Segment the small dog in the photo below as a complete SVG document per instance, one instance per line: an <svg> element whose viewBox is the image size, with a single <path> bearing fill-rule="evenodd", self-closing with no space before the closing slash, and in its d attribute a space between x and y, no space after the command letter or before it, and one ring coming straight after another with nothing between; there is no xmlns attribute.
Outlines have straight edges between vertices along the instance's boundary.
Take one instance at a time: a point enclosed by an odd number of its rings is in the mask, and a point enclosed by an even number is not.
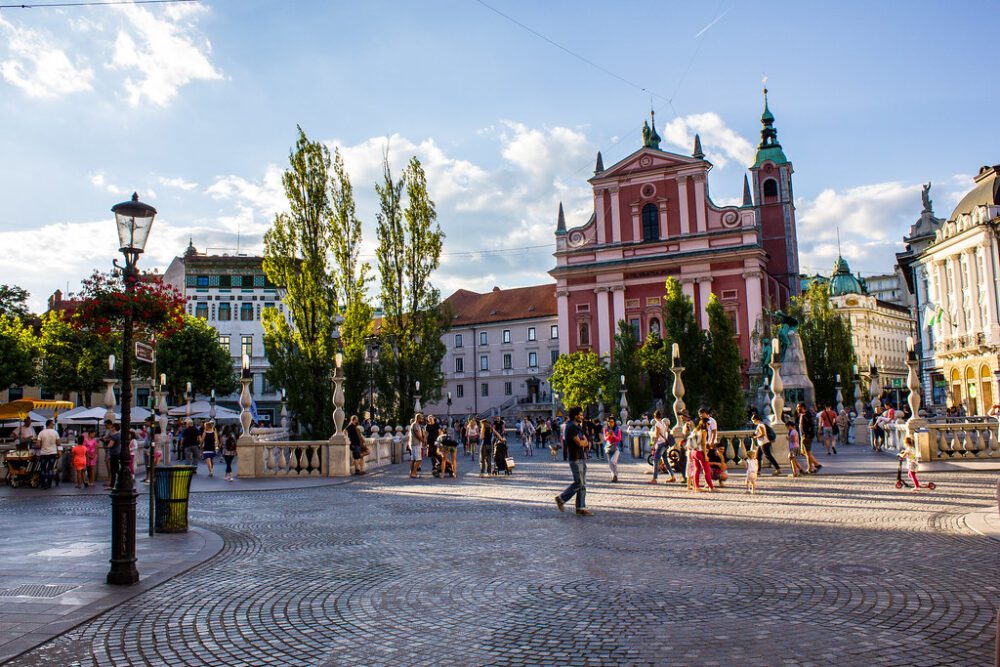
<svg viewBox="0 0 1000 667"><path fill-rule="evenodd" d="M558 459L558 453L560 448L558 444L550 445L550 449L551 459L554 461Z"/></svg>

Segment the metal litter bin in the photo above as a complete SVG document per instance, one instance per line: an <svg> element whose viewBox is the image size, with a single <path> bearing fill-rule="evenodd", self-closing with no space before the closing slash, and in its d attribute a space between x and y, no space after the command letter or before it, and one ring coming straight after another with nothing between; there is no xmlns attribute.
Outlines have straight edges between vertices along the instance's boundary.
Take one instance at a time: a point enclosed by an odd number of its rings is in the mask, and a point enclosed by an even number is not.
<svg viewBox="0 0 1000 667"><path fill-rule="evenodd" d="M167 533L188 532L188 503L191 481L196 468L192 466L174 465L176 466L156 466L154 470L155 512L155 532Z"/></svg>

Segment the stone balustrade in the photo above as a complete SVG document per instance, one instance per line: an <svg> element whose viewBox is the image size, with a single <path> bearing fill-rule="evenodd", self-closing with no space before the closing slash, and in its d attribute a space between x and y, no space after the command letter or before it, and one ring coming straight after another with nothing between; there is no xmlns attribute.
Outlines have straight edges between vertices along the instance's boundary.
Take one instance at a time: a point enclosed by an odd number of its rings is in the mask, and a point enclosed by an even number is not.
<svg viewBox="0 0 1000 667"><path fill-rule="evenodd" d="M927 438L927 450L930 460L964 460L1000 458L1000 442L997 437L996 427L985 423L948 423L944 424L928 424L926 428Z"/></svg>
<svg viewBox="0 0 1000 667"><path fill-rule="evenodd" d="M239 438L237 445L237 478L289 477L336 477L349 475L352 471L350 450L345 437L342 442L333 438L329 440L299 441L287 440L287 430L278 428L261 428L253 430L249 438ZM404 439L404 430L402 426L374 427L364 441L370 452L365 460L369 470L403 461Z"/></svg>

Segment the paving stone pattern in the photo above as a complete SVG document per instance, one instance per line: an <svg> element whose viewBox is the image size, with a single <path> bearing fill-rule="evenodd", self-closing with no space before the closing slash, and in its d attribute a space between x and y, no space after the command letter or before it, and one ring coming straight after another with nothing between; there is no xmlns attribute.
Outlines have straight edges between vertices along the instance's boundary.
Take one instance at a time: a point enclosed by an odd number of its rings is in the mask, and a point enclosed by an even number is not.
<svg viewBox="0 0 1000 667"><path fill-rule="evenodd" d="M693 494L671 485L646 486L645 466L629 464L615 486L600 461L590 465L589 519L557 511L552 497L570 481L567 466L537 457L508 478L478 479L467 462L460 480L407 479L401 467L347 485L263 493L196 494L192 500L192 521L223 536L226 545L216 558L108 612L10 663L16 665L531 665L663 664L678 665L992 665L995 610L1000 603L998 543L971 531L961 517L990 502L995 492L996 474L952 473L934 475L939 490L922 494L895 490L887 476L761 478L759 495L744 495L741 480L718 494ZM107 511L99 499L36 499L39 509L77 514Z"/></svg>

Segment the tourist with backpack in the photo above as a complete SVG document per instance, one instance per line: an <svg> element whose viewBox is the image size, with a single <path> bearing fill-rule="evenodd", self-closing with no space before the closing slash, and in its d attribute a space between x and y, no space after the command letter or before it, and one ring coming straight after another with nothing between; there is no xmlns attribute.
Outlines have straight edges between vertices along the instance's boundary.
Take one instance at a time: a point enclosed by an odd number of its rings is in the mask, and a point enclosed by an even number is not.
<svg viewBox="0 0 1000 667"><path fill-rule="evenodd" d="M772 427L761 419L760 414L753 414L752 420L755 427L754 438L758 446L757 453L757 459L761 469L763 466L763 458L766 458L768 462L774 469L772 476L782 476L780 466L773 456L772 449L772 445L776 439L776 434Z"/></svg>
<svg viewBox="0 0 1000 667"><path fill-rule="evenodd" d="M809 474L815 473L823 467L815 458L812 453L812 444L816 434L816 419L814 414L808 410L804 402L797 403L798 423L798 428L801 441L801 446L806 459L807 466Z"/></svg>

